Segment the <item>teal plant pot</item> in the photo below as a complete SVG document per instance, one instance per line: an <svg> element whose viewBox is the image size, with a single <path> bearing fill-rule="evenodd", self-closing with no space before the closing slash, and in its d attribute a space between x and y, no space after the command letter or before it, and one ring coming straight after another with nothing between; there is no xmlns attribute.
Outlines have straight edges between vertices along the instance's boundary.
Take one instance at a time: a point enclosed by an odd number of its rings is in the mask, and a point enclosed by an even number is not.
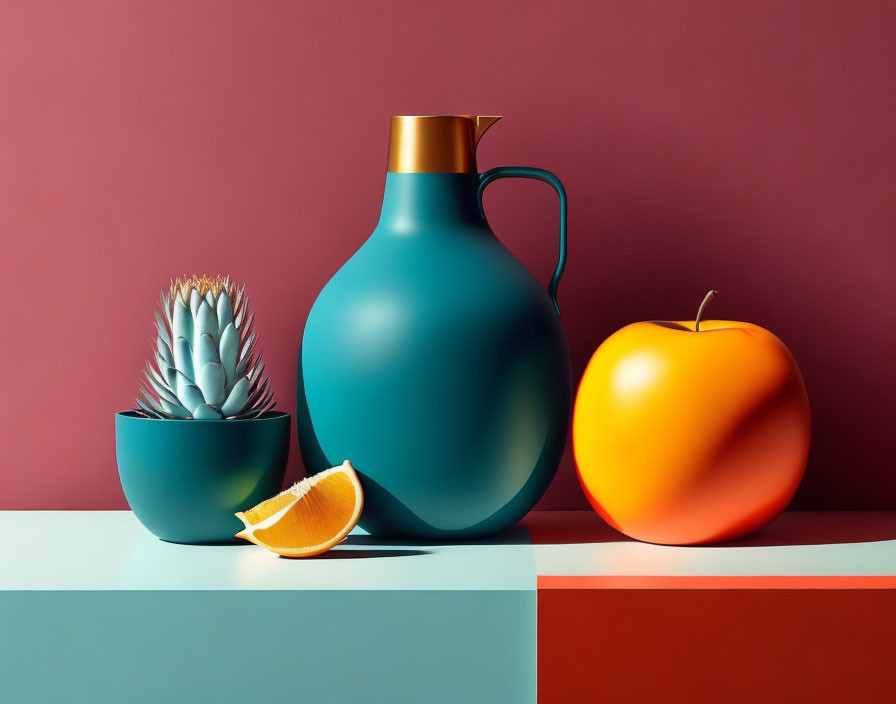
<svg viewBox="0 0 896 704"><path fill-rule="evenodd" d="M126 410L115 417L116 454L120 480L126 498L135 515L148 530L163 540L180 543L236 543L234 536L243 526L233 514L249 508L281 491L287 463L290 435L290 415L282 412L270 412L257 419L241 420L180 420L150 419Z"/></svg>

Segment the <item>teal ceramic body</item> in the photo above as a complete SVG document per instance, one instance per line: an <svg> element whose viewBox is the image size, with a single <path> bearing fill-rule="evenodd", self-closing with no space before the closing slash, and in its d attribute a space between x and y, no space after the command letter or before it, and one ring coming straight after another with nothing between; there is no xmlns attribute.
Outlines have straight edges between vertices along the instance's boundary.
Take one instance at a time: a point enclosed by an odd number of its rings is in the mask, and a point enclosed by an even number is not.
<svg viewBox="0 0 896 704"><path fill-rule="evenodd" d="M507 168L485 173L388 173L380 222L371 237L323 288L307 319L299 361L297 425L305 466L312 474L350 458L359 473L366 498L360 525L373 534L443 539L486 535L513 524L532 508L551 482L565 445L570 409L570 372L568 348L555 300L492 233L481 209L481 188L499 176L524 176L548 181L558 189L562 205L561 260L550 289L554 296L565 257L565 194L553 175L535 169Z"/></svg>
<svg viewBox="0 0 896 704"><path fill-rule="evenodd" d="M271 412L258 419L244 420L174 420L145 418L130 412L117 413L115 420L117 462L123 491L135 515L148 530L163 540L181 543L208 543L239 542L233 537L243 526L233 513L247 509L279 492L282 487L288 457L290 426L290 414Z"/></svg>

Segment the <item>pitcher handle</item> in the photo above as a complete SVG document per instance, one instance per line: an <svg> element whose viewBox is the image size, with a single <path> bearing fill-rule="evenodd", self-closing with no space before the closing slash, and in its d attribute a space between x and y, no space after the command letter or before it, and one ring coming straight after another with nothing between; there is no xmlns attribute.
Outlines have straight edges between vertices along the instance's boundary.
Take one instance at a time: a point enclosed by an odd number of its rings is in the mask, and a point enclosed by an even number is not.
<svg viewBox="0 0 896 704"><path fill-rule="evenodd" d="M553 187L559 197L560 211L559 236L559 254L557 266L548 286L548 293L559 317L560 310L557 298L557 291L560 279L565 269L567 252L567 199L565 190L559 178L550 172L542 169L527 167L511 166L507 167L497 167L486 171L479 175L478 197L480 210L484 214L482 199L484 189L492 182L500 178L526 178L544 181Z"/></svg>

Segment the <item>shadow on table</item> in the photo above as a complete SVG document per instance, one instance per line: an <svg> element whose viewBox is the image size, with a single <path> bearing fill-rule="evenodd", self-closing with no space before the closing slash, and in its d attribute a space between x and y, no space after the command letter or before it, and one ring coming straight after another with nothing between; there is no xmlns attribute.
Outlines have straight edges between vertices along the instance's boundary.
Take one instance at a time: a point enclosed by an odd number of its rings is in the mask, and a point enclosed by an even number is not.
<svg viewBox="0 0 896 704"><path fill-rule="evenodd" d="M705 547L755 547L860 543L896 540L896 512L852 511L787 511L758 533L741 540L715 544ZM382 538L365 535L350 535L342 545L404 548L446 545L529 545L637 542L607 525L596 513L584 511L537 511L531 513L515 526L494 536L473 540L428 541L409 538Z"/></svg>
<svg viewBox="0 0 896 704"><path fill-rule="evenodd" d="M194 543L190 543L167 540L163 538L155 538L160 542L169 544L195 548L206 547L237 547L252 546L253 543L243 540L232 540Z"/></svg>
<svg viewBox="0 0 896 704"><path fill-rule="evenodd" d="M523 519L522 526L528 529L533 544L574 544L620 542L634 542L633 539L615 530L602 520L596 513L588 511L537 511L531 513Z"/></svg>
<svg viewBox="0 0 896 704"><path fill-rule="evenodd" d="M738 541L718 544L714 547L752 547L862 543L896 540L896 512L870 511L789 511L780 516L768 526L755 534Z"/></svg>
<svg viewBox="0 0 896 704"><path fill-rule="evenodd" d="M788 511L781 515L767 527L749 537L740 540L710 545L705 547L755 547L860 543L896 540L896 512L852 511ZM566 544L626 542L634 540L610 527L593 512L532 512L522 523L530 530L533 544Z"/></svg>
<svg viewBox="0 0 896 704"><path fill-rule="evenodd" d="M519 524L495 535L479 539L462 540L458 539L446 540L424 540L413 538L405 538L399 537L393 538L354 534L349 536L342 544L347 545L396 546L434 546L457 545L528 545L532 543L529 533L524 524Z"/></svg>
<svg viewBox="0 0 896 704"><path fill-rule="evenodd" d="M355 559L376 558L405 557L431 554L426 550L389 548L377 549L342 549L338 547L319 555L307 559ZM349 542L347 540L343 545Z"/></svg>

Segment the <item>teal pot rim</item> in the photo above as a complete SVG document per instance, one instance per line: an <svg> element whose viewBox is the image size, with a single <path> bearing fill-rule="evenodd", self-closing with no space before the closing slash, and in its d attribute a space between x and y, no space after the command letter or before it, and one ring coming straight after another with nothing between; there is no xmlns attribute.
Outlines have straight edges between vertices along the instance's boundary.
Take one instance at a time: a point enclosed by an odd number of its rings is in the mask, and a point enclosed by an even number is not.
<svg viewBox="0 0 896 704"><path fill-rule="evenodd" d="M131 420L158 423L220 424L224 423L237 424L250 424L278 419L291 416L288 412L273 410L267 411L260 416L255 418L239 419L189 419L167 418L152 418L144 416L133 410L117 411L115 415L124 418Z"/></svg>

